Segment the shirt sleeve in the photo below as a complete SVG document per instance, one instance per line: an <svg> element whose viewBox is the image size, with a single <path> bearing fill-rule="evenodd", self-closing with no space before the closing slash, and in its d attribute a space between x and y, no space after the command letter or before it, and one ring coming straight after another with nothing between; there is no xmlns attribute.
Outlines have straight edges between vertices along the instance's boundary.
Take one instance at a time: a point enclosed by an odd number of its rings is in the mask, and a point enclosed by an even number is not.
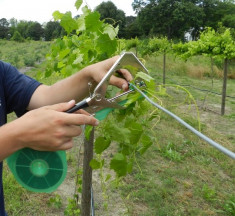
<svg viewBox="0 0 235 216"><path fill-rule="evenodd" d="M15 112L17 116L19 116L23 115L26 111L26 109L29 104L32 95L36 89L40 84L40 83L33 79L21 73L14 67L9 64L5 64L4 77L4 86L6 102L6 109L7 113L9 113L13 111Z"/></svg>

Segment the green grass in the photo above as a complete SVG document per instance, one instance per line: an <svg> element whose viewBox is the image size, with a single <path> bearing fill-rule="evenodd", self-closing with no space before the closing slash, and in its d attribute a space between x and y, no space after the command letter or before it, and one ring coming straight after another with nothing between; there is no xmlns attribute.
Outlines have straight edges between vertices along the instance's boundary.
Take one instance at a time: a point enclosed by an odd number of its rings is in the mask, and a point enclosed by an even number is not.
<svg viewBox="0 0 235 216"><path fill-rule="evenodd" d="M130 215L136 215L141 216L154 215L158 216L165 215L235 215L235 177L235 170L234 161L197 137L170 117L161 112L161 121L155 127L157 142L142 156L137 158L142 171L142 176L135 165L134 172L126 178L121 189L122 194ZM220 111L220 97L211 94L207 96L205 105L207 109L200 109L202 128L202 132L206 135L234 152L235 152L235 142L234 138L235 130L234 118L235 110L235 100L228 99L227 104L226 115L222 117L218 114ZM196 108L192 106L183 105L185 94L183 91L178 91L171 87L167 87L167 93L172 97L160 97L164 105L168 109L179 116L196 129L198 124L196 116ZM187 71L180 72L179 68L186 68L179 60L175 73L167 70L167 76L172 79L167 79L167 84L173 84L172 80L178 83L184 83L192 85L196 87L209 89L211 82L210 78L204 77L201 79L185 76L190 73L190 67L187 67ZM147 62L147 68L151 68L151 74L160 84L162 81L162 74L160 66L155 68L157 58L149 58ZM200 105L204 101L205 93L195 89L187 88ZM228 80L228 94L235 96L234 92L235 80ZM214 81L214 91L220 92L222 83L220 79ZM178 63L169 58L168 63L173 65ZM159 65L162 58L158 57ZM177 106L172 106L172 104L180 104ZM188 62L189 65L194 63Z"/></svg>
<svg viewBox="0 0 235 216"><path fill-rule="evenodd" d="M0 40L0 60L11 63L11 64L19 69L28 66L35 66L37 62L38 63L45 59L45 54L49 52L50 42L34 41L29 41L21 43L17 42L4 40Z"/></svg>

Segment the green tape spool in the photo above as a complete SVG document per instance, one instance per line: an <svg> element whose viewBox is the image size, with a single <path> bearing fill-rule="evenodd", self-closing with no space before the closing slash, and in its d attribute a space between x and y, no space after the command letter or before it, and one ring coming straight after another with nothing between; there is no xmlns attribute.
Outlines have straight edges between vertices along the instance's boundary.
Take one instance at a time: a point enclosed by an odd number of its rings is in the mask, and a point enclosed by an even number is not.
<svg viewBox="0 0 235 216"><path fill-rule="evenodd" d="M18 183L28 190L35 192L44 192L49 193L54 191L61 185L65 178L67 173L67 167L66 152L64 151L49 152L32 150L34 149L25 148L18 151L13 154L7 158L7 162L10 169ZM114 108L106 108L97 112L95 117L99 120L104 120L107 116ZM122 101L119 105L123 105L126 101Z"/></svg>
<svg viewBox="0 0 235 216"><path fill-rule="evenodd" d="M33 149L26 148L16 152L7 158L7 162L10 169L19 184L20 184L27 189L34 192L45 192L49 193L57 189L59 185L63 182L66 176L67 170L67 166L66 155L65 151L47 152L33 150Z"/></svg>

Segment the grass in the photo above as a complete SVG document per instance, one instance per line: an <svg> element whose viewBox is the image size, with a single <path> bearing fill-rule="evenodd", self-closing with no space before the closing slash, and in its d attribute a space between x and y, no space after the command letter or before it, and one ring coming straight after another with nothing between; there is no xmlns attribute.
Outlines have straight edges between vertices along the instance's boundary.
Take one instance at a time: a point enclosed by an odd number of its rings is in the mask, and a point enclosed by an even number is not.
<svg viewBox="0 0 235 216"><path fill-rule="evenodd" d="M200 215L226 215L235 216L235 170L234 161L209 145L201 140L170 117L161 112L161 120L155 127L157 141L143 156L137 155L137 160L142 172L135 165L132 173L126 177L118 191L122 195L124 204L128 209L127 215L133 216ZM226 115L222 117L218 114L220 111L220 96L205 93L194 88L188 88L200 107L202 130L204 134L233 151L235 152L235 127L234 123L235 117L235 100L227 98L226 105ZM6 201L6 207L9 215L58 215L63 214L64 204L57 193L45 194L32 193L27 191L17 184L5 163L4 170L4 186ZM210 63L209 59L202 57L185 62L177 60L168 55L167 60L168 65L166 70L167 76L166 83L171 85L177 83L181 83L194 86L203 89L211 89L211 78L206 75L210 69ZM172 97L160 97L164 105L170 110L175 113L197 129L198 126L195 106L183 103L186 95L184 91L178 90L173 87L167 87L167 93ZM151 73L158 83L162 83L162 56L146 58L147 66ZM36 77L43 83L50 84L62 78L57 74L53 75L49 79L45 79L40 76L40 72L45 70L46 65L42 62L26 74ZM214 81L213 91L221 92L222 86L222 81L219 75L221 70L219 66L215 66L218 75ZM235 96L234 92L235 80L228 79L227 95ZM73 151L68 155L70 166L75 166L75 162ZM230 65L230 73L234 73L234 65ZM10 46L12 42L2 41ZM12 114L8 120L16 118ZM19 45L12 44L14 47Z"/></svg>
<svg viewBox="0 0 235 216"><path fill-rule="evenodd" d="M135 166L134 172L125 179L121 191L130 215L136 215L141 216L154 215L158 216L167 215L235 215L234 201L235 197L235 170L234 161L198 138L166 114L162 113L160 122L155 129L158 142L148 150L144 156L138 157L138 161L141 167L142 175ZM235 142L234 138L235 130L234 119L235 103L230 99L227 100L227 112L226 116L222 117L218 114L220 111L220 97L213 94L209 94L206 99L206 108L201 110L202 133L235 152ZM196 112L195 107L191 105L191 109L186 105L172 106L172 104L180 104L184 101L185 93L172 88L167 87L167 93L173 97L161 98L163 104L174 113L175 113L195 128L197 127ZM184 63L179 61L173 74L170 66L167 71L167 84L180 83L188 84L200 88L209 88L211 80L208 77L196 78L185 75L191 73L189 65L186 72ZM161 67L155 67L157 61L161 62L161 57L156 58L148 58L146 67L151 69L151 74L161 84ZM198 104L202 104L205 97L205 93L195 89L189 88L190 93L195 97ZM234 94L235 80L228 80L228 94L235 96ZM216 79L214 83L215 91L220 92L222 83L220 79ZM172 59L168 59L169 64L177 64L177 61L172 63ZM184 71L182 75L179 70ZM209 110L213 108L213 112Z"/></svg>
<svg viewBox="0 0 235 216"><path fill-rule="evenodd" d="M4 40L0 40L0 60L11 63L11 64L19 69L20 69L27 66L31 67L35 66L35 64L40 62L45 58L45 54L49 52L50 42L34 41L29 41L22 43L11 41Z"/></svg>

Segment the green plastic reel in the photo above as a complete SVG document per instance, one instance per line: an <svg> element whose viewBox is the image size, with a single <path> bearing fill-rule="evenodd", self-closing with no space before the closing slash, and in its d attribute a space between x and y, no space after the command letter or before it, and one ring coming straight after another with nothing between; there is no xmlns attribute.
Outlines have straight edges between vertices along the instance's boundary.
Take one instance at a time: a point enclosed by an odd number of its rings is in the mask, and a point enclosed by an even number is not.
<svg viewBox="0 0 235 216"><path fill-rule="evenodd" d="M13 154L7 158L7 162L10 169L18 183L28 190L35 192L44 192L49 193L54 191L61 185L65 178L67 173L67 167L66 152L64 151L49 152L43 151L37 151L29 148L25 148L18 151ZM109 113L114 109L112 108L106 108L101 110L96 113L96 117L98 120L102 120L106 118Z"/></svg>

